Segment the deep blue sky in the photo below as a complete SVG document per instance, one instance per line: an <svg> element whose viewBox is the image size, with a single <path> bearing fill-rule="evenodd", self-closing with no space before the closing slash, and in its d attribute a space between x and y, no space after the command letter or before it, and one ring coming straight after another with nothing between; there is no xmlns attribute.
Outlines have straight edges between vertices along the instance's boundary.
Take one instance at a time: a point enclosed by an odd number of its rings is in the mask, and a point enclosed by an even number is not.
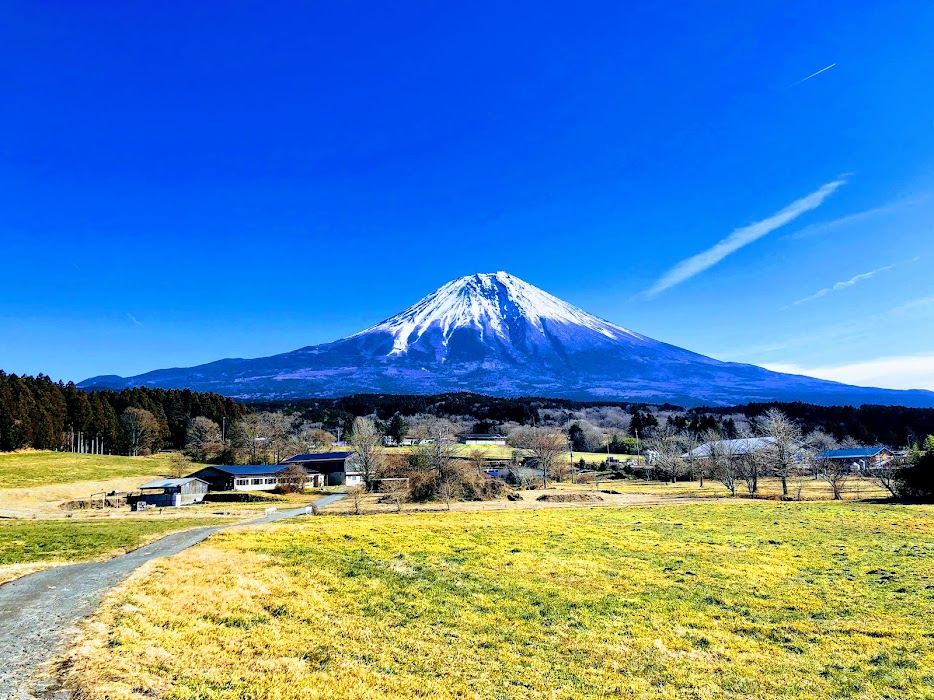
<svg viewBox="0 0 934 700"><path fill-rule="evenodd" d="M717 358L801 368L860 383L934 387L934 2L918 1L792 3L782 2L529 3L314 3L116 3L6 2L0 24L0 239L5 263L0 281L0 369L67 379L269 354L343 337L396 313L450 279L469 273L505 270L620 325ZM659 283L680 262L839 180L820 204L796 209L791 220L672 286Z"/></svg>

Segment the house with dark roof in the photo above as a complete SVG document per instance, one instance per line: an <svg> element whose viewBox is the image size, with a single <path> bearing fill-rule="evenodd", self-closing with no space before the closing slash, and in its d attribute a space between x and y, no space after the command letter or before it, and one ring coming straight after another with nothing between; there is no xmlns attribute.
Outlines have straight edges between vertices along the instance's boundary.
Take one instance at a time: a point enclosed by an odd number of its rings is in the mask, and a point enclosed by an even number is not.
<svg viewBox="0 0 934 700"><path fill-rule="evenodd" d="M128 497L127 502L132 507L136 507L136 503L143 503L148 507L177 507L201 502L209 489L209 482L193 476L183 478L159 479L148 482L140 486L140 495Z"/></svg>
<svg viewBox="0 0 934 700"><path fill-rule="evenodd" d="M818 460L840 462L849 464L852 471L865 471L881 467L896 456L888 447L881 446L847 448L828 450L819 453Z"/></svg>
<svg viewBox="0 0 934 700"><path fill-rule="evenodd" d="M281 472L286 468L281 465L213 465L200 469L188 476L203 480L208 483L211 491L272 491L278 486Z"/></svg>
<svg viewBox="0 0 934 700"><path fill-rule="evenodd" d="M304 468L309 477L309 483L313 486L321 486L362 485L364 481L364 475L356 459L356 453L352 451L337 452L307 453L295 455L286 459L279 465L281 469L291 465L298 465Z"/></svg>

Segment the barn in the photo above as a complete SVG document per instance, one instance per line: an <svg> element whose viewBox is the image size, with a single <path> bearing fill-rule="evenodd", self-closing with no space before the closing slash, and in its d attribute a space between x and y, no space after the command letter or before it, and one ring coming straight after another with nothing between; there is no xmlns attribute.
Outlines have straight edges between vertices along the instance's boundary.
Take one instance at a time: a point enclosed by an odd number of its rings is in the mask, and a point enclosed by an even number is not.
<svg viewBox="0 0 934 700"><path fill-rule="evenodd" d="M128 497L128 504L143 503L150 507L177 507L201 502L209 489L209 482L191 475L190 477L170 479L160 479L149 482L140 486L140 495Z"/></svg>
<svg viewBox="0 0 934 700"><path fill-rule="evenodd" d="M314 486L324 486L359 485L364 483L364 476L354 458L356 453L352 451L340 452L308 453L295 455L285 460L278 466L282 469L290 465L301 465L309 475L309 485Z"/></svg>

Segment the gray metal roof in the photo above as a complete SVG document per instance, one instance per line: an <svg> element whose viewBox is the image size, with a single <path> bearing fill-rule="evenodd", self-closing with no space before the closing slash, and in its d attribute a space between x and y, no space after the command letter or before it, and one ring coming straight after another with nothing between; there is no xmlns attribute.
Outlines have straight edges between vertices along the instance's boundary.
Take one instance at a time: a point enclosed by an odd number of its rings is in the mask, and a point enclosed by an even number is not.
<svg viewBox="0 0 934 700"><path fill-rule="evenodd" d="M204 483L208 483L203 480L196 477L186 477L184 478L160 479L149 482L140 486L139 489L154 489L178 487L193 481L201 481Z"/></svg>

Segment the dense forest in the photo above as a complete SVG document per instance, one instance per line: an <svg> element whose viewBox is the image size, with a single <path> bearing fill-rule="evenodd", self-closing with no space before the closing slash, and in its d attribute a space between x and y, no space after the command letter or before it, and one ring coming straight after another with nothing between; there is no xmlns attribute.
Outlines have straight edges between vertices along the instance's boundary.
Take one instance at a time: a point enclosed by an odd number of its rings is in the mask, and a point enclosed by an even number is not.
<svg viewBox="0 0 934 700"><path fill-rule="evenodd" d="M0 450L5 451L26 448L61 450L75 449L79 433L83 442L82 451L98 451L102 453L128 453L127 420L120 420L129 409L142 409L155 418L152 445L154 449L184 446L190 419L199 416L205 416L219 423L238 419L252 412L250 408L224 396L181 390L134 388L117 392L108 390L85 392L68 383L55 382L42 375L36 377L18 376L0 371Z"/></svg>

